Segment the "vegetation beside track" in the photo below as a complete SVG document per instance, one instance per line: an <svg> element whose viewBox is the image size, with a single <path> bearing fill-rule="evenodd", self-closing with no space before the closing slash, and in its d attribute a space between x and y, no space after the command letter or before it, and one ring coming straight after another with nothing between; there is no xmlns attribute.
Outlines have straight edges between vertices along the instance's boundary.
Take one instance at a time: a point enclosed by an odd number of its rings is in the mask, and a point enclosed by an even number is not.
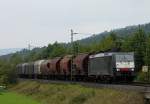
<svg viewBox="0 0 150 104"><path fill-rule="evenodd" d="M16 85L11 87L10 90L24 95L29 96L42 103L43 104L144 104L144 100L142 95L140 93L123 91L108 89L101 89L82 87L84 86L73 84L51 84L43 83L32 81L26 81L19 83Z"/></svg>
<svg viewBox="0 0 150 104"><path fill-rule="evenodd" d="M38 102L34 100L29 97L24 96L16 93L15 92L11 92L4 90L0 90L0 104L40 104Z"/></svg>

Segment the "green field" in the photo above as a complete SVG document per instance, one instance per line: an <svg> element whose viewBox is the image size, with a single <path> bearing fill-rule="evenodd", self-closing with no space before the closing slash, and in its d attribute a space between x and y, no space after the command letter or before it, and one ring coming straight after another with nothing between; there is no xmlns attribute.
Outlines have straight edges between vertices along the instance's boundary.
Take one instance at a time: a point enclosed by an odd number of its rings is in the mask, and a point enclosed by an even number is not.
<svg viewBox="0 0 150 104"><path fill-rule="evenodd" d="M35 101L29 97L28 97L21 95L18 94L13 92L4 91L0 91L0 104L39 104L39 103Z"/></svg>

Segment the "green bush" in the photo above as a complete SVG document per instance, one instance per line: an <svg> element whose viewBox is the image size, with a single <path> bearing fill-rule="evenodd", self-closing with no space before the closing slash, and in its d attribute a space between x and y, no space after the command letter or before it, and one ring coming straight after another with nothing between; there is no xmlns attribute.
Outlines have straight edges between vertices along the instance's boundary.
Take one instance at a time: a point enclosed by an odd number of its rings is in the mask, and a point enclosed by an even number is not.
<svg viewBox="0 0 150 104"><path fill-rule="evenodd" d="M139 74L137 76L136 81L145 82L150 82L150 71L149 74L145 72L139 72Z"/></svg>
<svg viewBox="0 0 150 104"><path fill-rule="evenodd" d="M16 69L15 70L15 65L12 64L6 61L0 61L0 85L4 85L7 86L8 84L16 82L16 78L17 76L15 71Z"/></svg>

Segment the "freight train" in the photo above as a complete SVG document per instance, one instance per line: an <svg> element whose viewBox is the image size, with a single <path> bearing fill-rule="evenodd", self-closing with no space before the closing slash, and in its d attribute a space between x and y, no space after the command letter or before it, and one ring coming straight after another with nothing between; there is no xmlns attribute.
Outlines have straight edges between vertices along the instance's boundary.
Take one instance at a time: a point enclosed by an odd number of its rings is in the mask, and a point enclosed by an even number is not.
<svg viewBox="0 0 150 104"><path fill-rule="evenodd" d="M92 81L105 81L109 82L116 81L131 81L135 76L135 70L134 53L132 52L105 52L103 53L99 53L91 54L87 53L79 54L74 57L71 55L67 55L63 57L58 57L51 59L44 60L40 60L33 62L18 64L17 67L17 75L21 78L35 78L40 79L67 80L73 80Z"/></svg>

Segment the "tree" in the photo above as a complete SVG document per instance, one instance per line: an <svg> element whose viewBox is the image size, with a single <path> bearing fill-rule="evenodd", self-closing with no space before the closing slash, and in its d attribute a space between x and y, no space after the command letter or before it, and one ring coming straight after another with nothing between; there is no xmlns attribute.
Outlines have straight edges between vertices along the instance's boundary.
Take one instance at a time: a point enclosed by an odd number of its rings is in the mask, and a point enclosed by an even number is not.
<svg viewBox="0 0 150 104"><path fill-rule="evenodd" d="M16 78L17 78L15 71L16 69L16 65L11 62L11 63L7 61L0 60L0 84L3 84L7 86L9 83L13 83L16 82Z"/></svg>
<svg viewBox="0 0 150 104"><path fill-rule="evenodd" d="M50 59L51 58L56 57L60 57L65 55L66 54L66 50L64 46L64 44L55 42L52 46L51 51L49 54Z"/></svg>
<svg viewBox="0 0 150 104"><path fill-rule="evenodd" d="M115 33L113 32L111 32L109 36L108 34L108 36L103 38L98 44L95 44L94 49L96 51L105 51L110 49L111 51L111 49L120 47L120 45L118 45L118 41L119 39Z"/></svg>
<svg viewBox="0 0 150 104"><path fill-rule="evenodd" d="M132 35L125 39L125 41L124 41L122 46L122 50L128 52L132 51L135 52L135 57L136 69L139 70L141 69L142 65L146 64L145 63L144 58L146 54L145 51L146 53L146 35L144 31L139 27L139 29Z"/></svg>

